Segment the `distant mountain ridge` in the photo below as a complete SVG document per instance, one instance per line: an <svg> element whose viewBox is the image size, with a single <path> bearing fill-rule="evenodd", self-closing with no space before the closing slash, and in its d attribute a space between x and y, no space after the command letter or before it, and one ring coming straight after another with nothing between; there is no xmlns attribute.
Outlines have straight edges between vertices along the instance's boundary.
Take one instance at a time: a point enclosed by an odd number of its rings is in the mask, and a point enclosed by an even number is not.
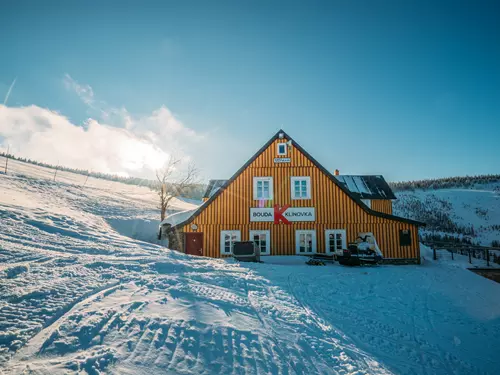
<svg viewBox="0 0 500 375"><path fill-rule="evenodd" d="M494 183L500 183L500 174L491 174L489 175L463 176L447 177L443 178L408 181L396 182L390 182L389 184L395 192L421 189L423 190L457 188L464 188L477 187L477 185L482 185Z"/></svg>

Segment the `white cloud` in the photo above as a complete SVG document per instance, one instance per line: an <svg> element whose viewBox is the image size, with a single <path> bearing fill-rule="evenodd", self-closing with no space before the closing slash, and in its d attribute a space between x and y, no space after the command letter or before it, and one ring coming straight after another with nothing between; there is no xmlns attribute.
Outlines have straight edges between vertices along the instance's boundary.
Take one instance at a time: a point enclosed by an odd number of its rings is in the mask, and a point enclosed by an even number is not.
<svg viewBox="0 0 500 375"><path fill-rule="evenodd" d="M92 119L88 120L83 126L74 125L65 117L55 112L34 105L26 107L7 107L0 104L0 134L4 138L4 147L9 143L11 151L15 154L53 164L59 163L66 166L103 172L146 176L151 175L153 170L160 167L168 158L168 154L159 147L134 135L130 131L102 124Z"/></svg>
<svg viewBox="0 0 500 375"><path fill-rule="evenodd" d="M155 169L161 167L172 153L181 157L187 162L192 158L189 152L203 137L185 126L173 115L169 109L163 106L146 116L138 117L132 115L124 108L114 108L96 100L92 87L88 85L81 85L66 74L64 81L66 88L75 92L90 109L97 112L95 118L91 118L81 125L74 124L66 117L54 111L34 105L23 107L9 107L0 104L0 140L3 136L3 147L9 144L12 151L18 155L54 164L59 163L65 166L109 173L123 174L153 178Z"/></svg>

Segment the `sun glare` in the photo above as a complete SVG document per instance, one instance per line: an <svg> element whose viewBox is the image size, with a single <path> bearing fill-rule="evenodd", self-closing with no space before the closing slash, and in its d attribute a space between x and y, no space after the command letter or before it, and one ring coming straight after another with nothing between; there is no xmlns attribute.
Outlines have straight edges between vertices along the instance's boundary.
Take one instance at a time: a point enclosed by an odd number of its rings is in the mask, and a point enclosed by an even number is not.
<svg viewBox="0 0 500 375"><path fill-rule="evenodd" d="M133 139L126 139L121 145L119 153L122 167L127 170L136 171L136 170L147 169L155 170L160 168L164 165L168 158L168 155L163 151L157 147L146 142Z"/></svg>

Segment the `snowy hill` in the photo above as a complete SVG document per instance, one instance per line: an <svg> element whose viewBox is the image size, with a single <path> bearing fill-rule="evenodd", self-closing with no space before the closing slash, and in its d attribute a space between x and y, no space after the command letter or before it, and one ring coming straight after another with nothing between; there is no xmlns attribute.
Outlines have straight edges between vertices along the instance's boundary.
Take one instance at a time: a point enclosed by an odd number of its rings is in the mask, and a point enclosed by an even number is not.
<svg viewBox="0 0 500 375"><path fill-rule="evenodd" d="M468 184L462 187L453 187L429 189L404 190L395 192L398 199L394 202L394 214L426 222L427 226L425 232L429 234L436 233L470 238L474 242L489 246L495 240L500 241L500 182L479 183L471 179Z"/></svg>
<svg viewBox="0 0 500 375"><path fill-rule="evenodd" d="M14 175L0 175L0 373L21 374L297 374L496 374L500 365L498 350L500 346L500 285L466 270L466 260L430 262L427 248L423 249L425 260L422 266L389 266L349 268L331 264L324 267L306 266L302 257L265 257L263 264L239 264L234 261L192 257L129 237L135 227L122 225L127 221L148 222L156 218L154 193L145 188L91 179L83 186L82 176L61 173L54 183L52 170L13 168ZM189 203L178 201L175 208L181 210L192 208Z"/></svg>
<svg viewBox="0 0 500 375"><path fill-rule="evenodd" d="M16 203L51 210L59 210L67 206L83 214L90 212L95 213L116 231L139 240L156 243L159 223L158 196L149 188L96 178L64 171L58 171L48 168L9 159L8 166L8 174L0 192L0 203L4 203L10 206L16 206ZM171 211L181 211L197 207L196 201L174 199L172 204ZM0 157L0 172L5 164L5 158ZM52 222L48 225L55 225L58 231L65 230ZM38 195L29 194L37 189ZM82 225L77 222L71 224Z"/></svg>

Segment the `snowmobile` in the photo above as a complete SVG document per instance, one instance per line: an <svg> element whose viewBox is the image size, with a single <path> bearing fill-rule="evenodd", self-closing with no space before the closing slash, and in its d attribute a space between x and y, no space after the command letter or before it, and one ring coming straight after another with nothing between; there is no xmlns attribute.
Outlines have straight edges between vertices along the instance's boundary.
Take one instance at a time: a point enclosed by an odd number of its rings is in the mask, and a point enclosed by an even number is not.
<svg viewBox="0 0 500 375"><path fill-rule="evenodd" d="M348 243L347 249L338 250L336 253L336 257L340 265L346 265L355 266L365 264L377 264L383 259L382 254L374 237L371 233L360 233L355 243Z"/></svg>

